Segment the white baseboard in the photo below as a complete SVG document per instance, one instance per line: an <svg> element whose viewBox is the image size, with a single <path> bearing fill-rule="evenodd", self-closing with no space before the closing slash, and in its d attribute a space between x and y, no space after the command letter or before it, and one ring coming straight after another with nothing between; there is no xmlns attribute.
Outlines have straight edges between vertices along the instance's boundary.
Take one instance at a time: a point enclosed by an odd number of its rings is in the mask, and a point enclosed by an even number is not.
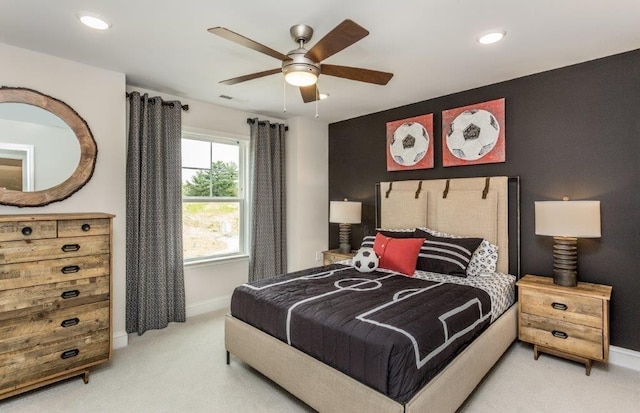
<svg viewBox="0 0 640 413"><path fill-rule="evenodd" d="M631 350L624 348L613 346L609 346L609 363L611 364L628 368L638 371L640 371L640 352Z"/></svg>
<svg viewBox="0 0 640 413"><path fill-rule="evenodd" d="M113 338L113 342L112 342L114 351L116 349L117 349L125 347L128 345L128 335L125 331L121 331L119 332L114 332Z"/></svg>
<svg viewBox="0 0 640 413"><path fill-rule="evenodd" d="M210 312L228 309L230 305L231 295L219 297L212 299L202 301L191 304L186 307L186 314L187 318L198 315Z"/></svg>

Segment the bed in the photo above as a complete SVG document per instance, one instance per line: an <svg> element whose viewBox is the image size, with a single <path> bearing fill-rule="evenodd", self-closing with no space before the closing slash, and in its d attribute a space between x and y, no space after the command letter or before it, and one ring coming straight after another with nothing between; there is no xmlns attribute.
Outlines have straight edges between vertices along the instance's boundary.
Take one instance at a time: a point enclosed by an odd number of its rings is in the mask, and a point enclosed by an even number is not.
<svg viewBox="0 0 640 413"><path fill-rule="evenodd" d="M377 386L374 380L345 370L343 366L331 359L332 366L322 362L312 349L307 350L312 356L296 348L299 338L289 331L290 321L294 332L304 328L306 324L287 319L287 327L280 331L271 331L261 320L241 321L247 317L237 296L242 296L239 291L272 289L270 282L244 287L235 290L231 313L225 317L225 342L228 363L230 352L318 411L417 412L455 412L517 336L517 309L510 301L498 317L484 315L482 321L491 319L489 326L474 324L475 330L464 330L475 339L469 344L465 342L451 351L454 358L429 377L416 379L410 392L402 392L386 378L379 379L383 383ZM505 177L383 182L378 187L379 226L387 229L428 228L435 234L463 234L467 237L478 237L499 247L495 272L502 274L509 273L510 209L517 209L518 201L513 202L510 193L518 192L518 181L511 192L513 179ZM299 274L286 275L278 283L306 283L302 289L308 289L315 277L334 277L343 270L347 279L354 279L351 266L334 265ZM382 272L368 273L386 282L400 278L400 291L413 291L417 289L403 283L407 280ZM518 225L516 212L511 228L516 248L519 244L517 232L513 231ZM360 320L374 324L387 326L387 321ZM425 281L439 288L444 285L437 280ZM519 270L512 261L511 273L519 274ZM344 337L335 334L331 339L344 341ZM354 314L363 314L362 309L356 308ZM393 391L384 390L385 381ZM331 294L318 290L315 295ZM396 377L401 369L393 372L391 376ZM478 305L480 314L485 303ZM400 378L403 383L413 380ZM291 287L290 291L295 293L297 287ZM343 281L332 281L336 286ZM266 312L265 307L255 312ZM372 334L370 330L365 330L365 335ZM368 352L359 350L353 354ZM416 352L415 361L420 359Z"/></svg>

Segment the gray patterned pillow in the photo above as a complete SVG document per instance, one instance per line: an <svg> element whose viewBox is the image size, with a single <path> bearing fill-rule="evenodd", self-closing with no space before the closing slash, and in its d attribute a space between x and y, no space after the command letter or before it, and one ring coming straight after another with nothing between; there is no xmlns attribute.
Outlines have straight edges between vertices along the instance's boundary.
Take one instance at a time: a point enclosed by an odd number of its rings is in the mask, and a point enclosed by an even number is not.
<svg viewBox="0 0 640 413"><path fill-rule="evenodd" d="M498 247L484 239L472 256L466 271L467 276L477 276L488 273L494 273L497 271L498 251ZM436 236L454 238L466 238L463 236L444 233L425 227L418 228L418 229Z"/></svg>

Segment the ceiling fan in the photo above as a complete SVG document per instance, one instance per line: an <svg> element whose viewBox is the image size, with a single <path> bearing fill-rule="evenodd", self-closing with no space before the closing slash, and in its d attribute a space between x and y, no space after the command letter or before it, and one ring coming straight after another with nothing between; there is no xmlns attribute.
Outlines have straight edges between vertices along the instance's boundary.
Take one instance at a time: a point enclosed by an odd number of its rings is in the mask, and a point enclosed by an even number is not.
<svg viewBox="0 0 640 413"><path fill-rule="evenodd" d="M219 83L230 85L282 72L288 84L299 86L304 103L315 101L319 99L319 93L316 86L317 77L321 74L381 85L386 85L394 74L367 69L345 66L322 64L322 61L360 40L370 33L352 20L346 19L328 33L309 50L304 47L313 35L313 30L310 26L301 24L292 26L290 30L291 36L298 44L299 48L289 51L286 55L272 49L223 27L208 28L209 32L282 61L281 68L273 69L224 80Z"/></svg>

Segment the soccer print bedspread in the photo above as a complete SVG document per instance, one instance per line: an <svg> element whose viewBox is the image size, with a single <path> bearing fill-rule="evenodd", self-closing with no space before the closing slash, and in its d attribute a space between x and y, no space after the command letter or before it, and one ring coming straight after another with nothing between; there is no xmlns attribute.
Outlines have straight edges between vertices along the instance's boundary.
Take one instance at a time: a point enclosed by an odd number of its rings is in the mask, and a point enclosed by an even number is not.
<svg viewBox="0 0 640 413"><path fill-rule="evenodd" d="M424 280L387 272L360 273L350 266L333 264L245 284L236 288L231 300L231 315L281 340L365 384L402 403L407 401L426 383L488 326L491 316L491 301L487 293L476 287Z"/></svg>

